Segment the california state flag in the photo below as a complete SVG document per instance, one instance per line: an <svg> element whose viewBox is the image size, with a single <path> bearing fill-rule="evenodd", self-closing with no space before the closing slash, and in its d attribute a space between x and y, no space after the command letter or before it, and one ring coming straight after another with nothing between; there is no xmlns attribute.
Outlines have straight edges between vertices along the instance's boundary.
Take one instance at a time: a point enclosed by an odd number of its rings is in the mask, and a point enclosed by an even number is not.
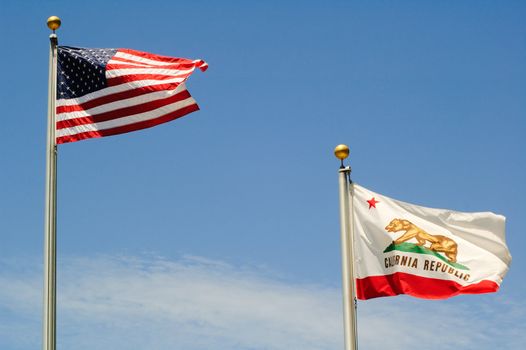
<svg viewBox="0 0 526 350"><path fill-rule="evenodd" d="M394 200L354 184L350 186L353 197L354 245L354 266L357 298L364 299L405 294L428 299L438 299L447 298L460 294L477 294L497 291L509 267L511 257L505 242L505 217L488 212L463 213L450 210L427 208Z"/></svg>

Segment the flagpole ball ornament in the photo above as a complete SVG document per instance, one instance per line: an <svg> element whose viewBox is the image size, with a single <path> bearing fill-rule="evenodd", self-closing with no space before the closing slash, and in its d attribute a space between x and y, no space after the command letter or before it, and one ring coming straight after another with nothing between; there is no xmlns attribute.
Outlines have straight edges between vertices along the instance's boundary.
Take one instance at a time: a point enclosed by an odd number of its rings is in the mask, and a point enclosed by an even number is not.
<svg viewBox="0 0 526 350"><path fill-rule="evenodd" d="M52 16L47 19L47 24L48 28L54 31L60 27L61 23L61 21L59 17L55 16Z"/></svg>
<svg viewBox="0 0 526 350"><path fill-rule="evenodd" d="M341 144L337 146L336 146L334 150L334 153L337 158L343 161L343 160L347 158L350 152L349 148L347 145Z"/></svg>

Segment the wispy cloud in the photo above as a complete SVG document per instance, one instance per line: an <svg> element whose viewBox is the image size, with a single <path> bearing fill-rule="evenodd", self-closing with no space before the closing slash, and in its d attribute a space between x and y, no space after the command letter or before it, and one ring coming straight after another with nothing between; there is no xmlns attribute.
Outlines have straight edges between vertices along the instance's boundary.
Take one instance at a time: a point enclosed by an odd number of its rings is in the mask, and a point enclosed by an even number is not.
<svg viewBox="0 0 526 350"><path fill-rule="evenodd" d="M93 259L79 258L63 260L59 268L59 343L63 348L158 349L298 349L302 348L321 349L332 349L339 346L341 339L339 312L340 295L337 290L315 286L295 285L273 280L257 269L233 267L225 263L190 256L174 263L160 258L98 257ZM40 278L37 272L23 275L7 274L5 270L0 279L2 286L11 283L11 288L0 291L1 307L10 307L12 313L31 314L40 312Z"/></svg>
<svg viewBox="0 0 526 350"><path fill-rule="evenodd" d="M296 284L275 278L269 273L253 267L235 267L223 262L188 256L174 262L157 257L99 257L63 259L59 267L58 324L59 348L92 349L224 349L268 349L272 350L293 349L342 349L341 293L339 289L315 285ZM477 298L477 307L463 301L429 302L400 297L381 299L360 303L359 328L361 349L442 349L447 348L470 349L491 349L496 348L519 349L526 339L520 325L526 320L524 304L492 297L489 302ZM29 264L1 261L0 268L0 348L25 349L38 347L40 342L41 288L41 272ZM507 327L495 327L496 322Z"/></svg>

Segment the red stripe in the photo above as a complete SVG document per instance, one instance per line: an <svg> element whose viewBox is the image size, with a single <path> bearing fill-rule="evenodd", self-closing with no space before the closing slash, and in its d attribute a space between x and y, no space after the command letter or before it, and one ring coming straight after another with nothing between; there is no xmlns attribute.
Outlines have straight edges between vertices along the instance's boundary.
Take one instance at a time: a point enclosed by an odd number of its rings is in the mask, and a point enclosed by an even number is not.
<svg viewBox="0 0 526 350"><path fill-rule="evenodd" d="M145 52L133 50L131 49L119 49L118 52L128 53L129 54L149 59L163 62L178 63L192 63L192 61L188 59L182 58L171 57L159 55L157 55Z"/></svg>
<svg viewBox="0 0 526 350"><path fill-rule="evenodd" d="M197 67L203 72L204 72L208 69L208 65L205 61L201 60L197 60L197 62L195 62L196 67Z"/></svg>
<svg viewBox="0 0 526 350"><path fill-rule="evenodd" d="M186 74L182 74L178 75L174 74L173 75L161 74L137 74L123 75L116 77L108 78L107 81L108 86L114 86L122 84L129 83L136 81L149 80L156 80L160 81L175 78L182 78L187 79L190 75L190 73ZM173 83L174 84L180 84L184 81Z"/></svg>
<svg viewBox="0 0 526 350"><path fill-rule="evenodd" d="M105 104L114 102L125 99L136 97L145 94L158 91L167 90L172 90L176 88L181 83L170 83L164 84L154 85L136 88L131 90L124 91L103 96L88 101L78 105L62 106L58 106L56 112L57 114L61 113L65 113L84 110L88 110Z"/></svg>
<svg viewBox="0 0 526 350"><path fill-rule="evenodd" d="M164 123L174 120L192 112L199 110L198 104L194 104L155 119L154 119L109 129L101 130L92 132L88 132L65 136L57 138L56 143L59 144L78 141L91 138L95 138L108 136L130 132L152 127Z"/></svg>
<svg viewBox="0 0 526 350"><path fill-rule="evenodd" d="M429 278L398 272L390 275L372 276L356 280L357 298L364 300L378 297L393 296L401 294L407 294L415 297L427 299L444 299L461 294L477 294L495 292L499 289L499 285L492 281L486 280L473 284L463 286L454 281Z"/></svg>
<svg viewBox="0 0 526 350"><path fill-rule="evenodd" d="M134 61L122 59L118 58L118 63L116 59L112 59L112 61L106 65L106 71L111 70L119 69L136 68L147 69L151 68L160 69L183 70L190 70L196 67L193 62L183 63L164 65L156 65ZM186 73L191 74L192 72Z"/></svg>
<svg viewBox="0 0 526 350"><path fill-rule="evenodd" d="M164 56L128 49L119 49L118 52L126 53L149 59L163 62L167 62L177 64L185 64L189 62L196 67L197 67L203 72L208 69L208 65L205 61L201 60L196 60L196 62L187 59ZM123 60L123 58L115 57L111 59L116 59Z"/></svg>
<svg viewBox="0 0 526 350"><path fill-rule="evenodd" d="M136 105L89 116L59 121L56 124L58 129L60 129L101 122L129 116L154 110L173 103L187 99L191 96L187 90L183 90L183 91L172 96L166 98L150 101Z"/></svg>

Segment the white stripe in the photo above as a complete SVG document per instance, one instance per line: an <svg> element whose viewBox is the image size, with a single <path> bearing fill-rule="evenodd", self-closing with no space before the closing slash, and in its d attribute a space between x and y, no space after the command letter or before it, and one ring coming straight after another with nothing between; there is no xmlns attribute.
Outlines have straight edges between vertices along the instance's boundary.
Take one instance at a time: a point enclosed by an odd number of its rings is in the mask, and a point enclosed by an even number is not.
<svg viewBox="0 0 526 350"><path fill-rule="evenodd" d="M191 66L191 64L197 66L208 65L201 60L196 60L189 62L183 62L165 63L164 61L162 65L155 64L151 64L137 61L128 61L122 60L114 56L108 61L108 65L128 65L140 67L162 68L168 66Z"/></svg>
<svg viewBox="0 0 526 350"><path fill-rule="evenodd" d="M70 112L58 113L56 115L56 121L62 121L91 116L103 113L137 105L148 102L167 98L181 92L186 91L185 84L180 84L176 89L157 91L150 93L126 99L122 99L114 102L109 103L86 110Z"/></svg>
<svg viewBox="0 0 526 350"><path fill-rule="evenodd" d="M55 102L57 107L62 106L69 106L82 104L94 99L109 95L116 93L127 91L142 87L159 85L173 83L181 83L185 81L187 77L183 78L178 77L170 79L162 80L145 80L135 81L127 83L109 87L90 93L78 98L70 99L59 99Z"/></svg>
<svg viewBox="0 0 526 350"><path fill-rule="evenodd" d="M170 76L174 76L187 75L191 74L194 70L193 68L188 70L165 69L159 68L122 68L120 69L107 69L105 74L107 79L123 76L129 75L144 74L150 74Z"/></svg>
<svg viewBox="0 0 526 350"><path fill-rule="evenodd" d="M56 138L73 135L85 132L105 130L149 120L154 119L197 103L190 96L188 99L164 106L155 110L107 121L103 122L83 125L62 129L56 131Z"/></svg>
<svg viewBox="0 0 526 350"><path fill-rule="evenodd" d="M136 67L152 67L152 65L150 64L143 64L135 62L129 62L125 61L115 60L112 58L109 62L108 60L108 65L111 64L126 65Z"/></svg>
<svg viewBox="0 0 526 350"><path fill-rule="evenodd" d="M153 60L139 56L138 56L131 54L122 52L118 52L112 57L117 57L142 63L160 66L177 64L184 63L182 62L168 62ZM113 61L111 60L108 62L110 63Z"/></svg>

